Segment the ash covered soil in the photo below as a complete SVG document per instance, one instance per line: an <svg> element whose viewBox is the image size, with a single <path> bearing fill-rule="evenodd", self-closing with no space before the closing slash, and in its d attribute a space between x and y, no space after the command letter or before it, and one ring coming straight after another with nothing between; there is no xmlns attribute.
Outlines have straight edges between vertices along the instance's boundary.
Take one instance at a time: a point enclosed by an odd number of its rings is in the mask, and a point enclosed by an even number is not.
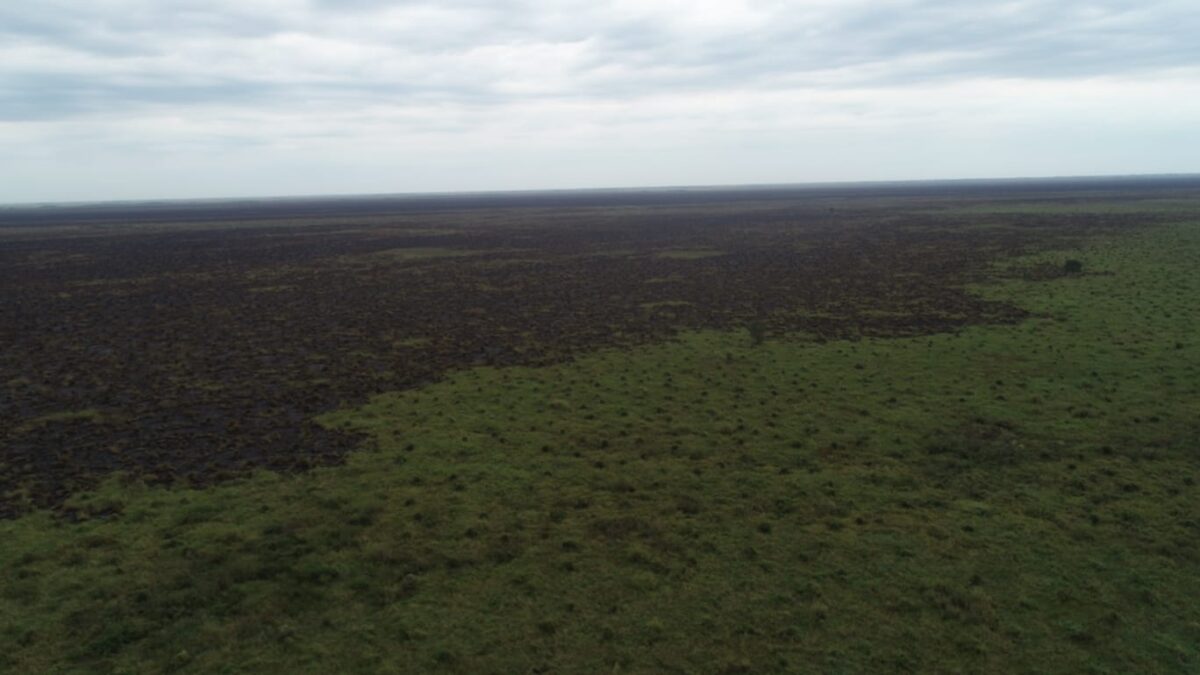
<svg viewBox="0 0 1200 675"><path fill-rule="evenodd" d="M427 384L454 370L476 366L545 365L595 350L666 340L686 330L748 328L771 337L823 340L952 332L972 324L1015 323L1028 315L1016 306L981 299L966 288L993 275L994 263L1036 250L1066 246L1079 237L1157 222L1162 212L1058 210L1088 197L1080 188L1035 196L1047 209L1003 218L969 209L976 200L1001 200L1008 192L960 193L932 188L925 194L763 192L688 199L566 200L472 203L407 210L385 203L366 210L345 202L277 211L208 204L198 211L132 211L123 219L120 209L43 211L23 221L15 210L0 215L0 315L0 516L12 517L33 508L55 507L112 472L123 471L154 482L210 484L260 468L291 472L339 462L363 440L358 435L322 428L312 419L323 412L363 402L373 394ZM1182 188L1140 185L1126 196L1132 204Z"/></svg>

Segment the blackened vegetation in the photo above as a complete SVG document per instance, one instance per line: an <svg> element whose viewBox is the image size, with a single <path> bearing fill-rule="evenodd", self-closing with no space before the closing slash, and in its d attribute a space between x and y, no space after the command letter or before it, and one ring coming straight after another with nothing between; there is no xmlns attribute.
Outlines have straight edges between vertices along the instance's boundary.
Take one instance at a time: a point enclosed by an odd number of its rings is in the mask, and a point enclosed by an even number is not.
<svg viewBox="0 0 1200 675"><path fill-rule="evenodd" d="M965 217L905 216L896 203L848 205L781 201L697 206L472 210L344 222L245 223L235 226L11 228L0 252L0 515L11 516L31 506L53 506L112 471L122 470L152 481L210 484L259 467L288 471L339 462L360 439L314 425L312 416L380 392L415 386L462 367L552 363L587 350L664 340L682 329L751 329L755 340L801 332L823 339L909 335L956 330L971 323L1010 323L1025 316L1019 308L982 300L961 286L982 278L990 261L1122 220L1101 215L1011 217L1004 228L976 227Z"/></svg>

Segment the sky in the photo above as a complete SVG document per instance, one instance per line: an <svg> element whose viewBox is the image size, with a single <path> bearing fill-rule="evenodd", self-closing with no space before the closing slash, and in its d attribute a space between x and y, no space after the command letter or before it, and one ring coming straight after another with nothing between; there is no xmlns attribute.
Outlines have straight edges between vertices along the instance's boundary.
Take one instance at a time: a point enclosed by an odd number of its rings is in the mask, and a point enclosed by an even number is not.
<svg viewBox="0 0 1200 675"><path fill-rule="evenodd" d="M1200 172L1200 1L736 0L402 0L14 0L0 3L0 203L289 195L742 184Z"/></svg>

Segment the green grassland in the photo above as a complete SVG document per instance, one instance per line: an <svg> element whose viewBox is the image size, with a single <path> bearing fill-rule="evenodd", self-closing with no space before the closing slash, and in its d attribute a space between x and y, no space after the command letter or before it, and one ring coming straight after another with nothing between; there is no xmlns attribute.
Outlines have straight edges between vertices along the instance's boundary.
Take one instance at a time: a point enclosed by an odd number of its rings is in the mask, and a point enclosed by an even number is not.
<svg viewBox="0 0 1200 675"><path fill-rule="evenodd" d="M0 670L15 672L822 672L1199 672L1200 663L1200 315L1200 223L1149 227L998 265L996 279L973 290L1032 310L1036 317L1022 323L916 338L815 342L802 335L774 336L756 346L745 333L691 333L669 343L600 352L551 368L470 369L423 388L379 396L360 408L330 413L321 422L365 433L365 447L343 466L287 477L267 473L205 490L161 489L118 478L73 502L84 521L72 524L43 512L0 524ZM1083 275L1029 282L1012 270L1072 257L1084 261Z"/></svg>

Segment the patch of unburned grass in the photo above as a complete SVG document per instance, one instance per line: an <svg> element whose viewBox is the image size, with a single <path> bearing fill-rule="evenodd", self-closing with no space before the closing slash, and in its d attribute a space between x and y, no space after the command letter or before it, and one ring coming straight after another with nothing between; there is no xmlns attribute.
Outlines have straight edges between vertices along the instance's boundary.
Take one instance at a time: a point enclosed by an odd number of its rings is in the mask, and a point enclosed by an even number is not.
<svg viewBox="0 0 1200 675"><path fill-rule="evenodd" d="M463 257L479 255L488 251L431 247L406 247L381 250L366 254L347 256L342 256L338 259L345 264L364 264L368 265L427 260L452 257Z"/></svg>
<svg viewBox="0 0 1200 675"><path fill-rule="evenodd" d="M976 290L1016 302L1040 317L1015 326L976 327L951 335L816 344L796 337L755 345L742 333L703 333L633 350L605 351L549 368L473 369L420 389L378 396L362 407L328 414L323 424L364 432L371 440L343 466L286 478L267 473L204 491L165 490L118 479L70 503L84 521L71 525L40 512L0 526L0 668L15 671L245 671L656 672L1195 672L1200 665L1200 499L1195 448L1200 439L1200 357L1195 299L1200 293L1200 226L1182 224L1101 240L1072 253L1090 273L1040 282L1009 278Z"/></svg>
<svg viewBox="0 0 1200 675"><path fill-rule="evenodd" d="M397 347L410 348L423 347L431 343L431 338L420 336L422 337L411 337L395 340L392 343Z"/></svg>
<svg viewBox="0 0 1200 675"><path fill-rule="evenodd" d="M79 421L98 422L103 419L103 414L98 409L92 408L77 410L61 411L47 414L28 420L21 425L21 428L28 429L56 423Z"/></svg>
<svg viewBox="0 0 1200 675"><path fill-rule="evenodd" d="M387 249L369 254L369 256L397 260L413 260L448 257L456 257L480 254L480 251L430 247L411 247Z"/></svg>
<svg viewBox="0 0 1200 675"><path fill-rule="evenodd" d="M1102 199L1089 200L1067 199L1051 199L1036 201L989 202L967 206L953 206L929 210L929 214L946 215L956 214L971 215L995 214L999 216L1030 215L1095 214L1129 215L1146 214L1158 215L1169 214L1186 217L1194 217L1200 213L1200 208L1195 199L1132 199L1128 200ZM1003 226L1002 222L993 226Z"/></svg>
<svg viewBox="0 0 1200 675"><path fill-rule="evenodd" d="M663 301L648 302L640 303L639 306L645 309L674 308L687 307L693 305L693 303L689 301L673 300L665 300Z"/></svg>
<svg viewBox="0 0 1200 675"><path fill-rule="evenodd" d="M251 287L247 290L251 293L270 293L290 291L295 289L296 285L286 284L276 284L270 285Z"/></svg>
<svg viewBox="0 0 1200 675"><path fill-rule="evenodd" d="M724 251L713 249L672 249L657 253L656 256L660 258L672 259L689 260L701 259L721 256L727 253Z"/></svg>

